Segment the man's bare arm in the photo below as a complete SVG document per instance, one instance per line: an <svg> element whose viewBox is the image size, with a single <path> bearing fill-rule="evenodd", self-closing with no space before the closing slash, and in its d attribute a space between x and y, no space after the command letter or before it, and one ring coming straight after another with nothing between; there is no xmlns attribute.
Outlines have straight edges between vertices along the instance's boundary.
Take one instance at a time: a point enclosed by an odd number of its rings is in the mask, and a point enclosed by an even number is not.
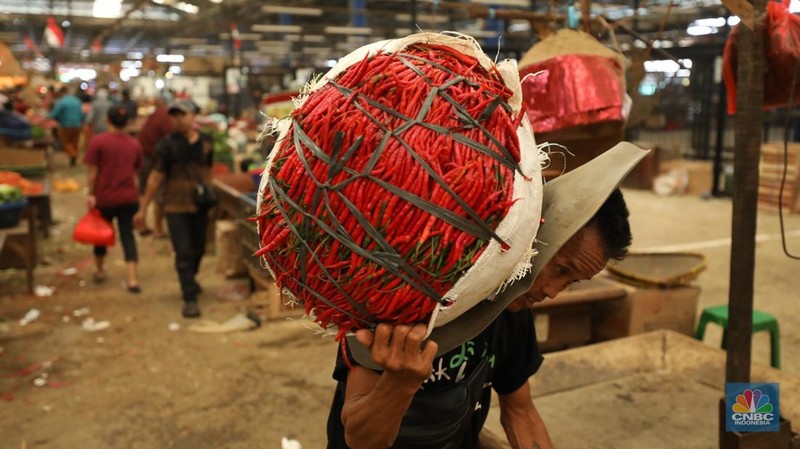
<svg viewBox="0 0 800 449"><path fill-rule="evenodd" d="M512 449L553 449L552 442L542 419L535 407L531 398L529 385L527 381L519 389L510 394L498 396L501 414L500 419Z"/></svg>
<svg viewBox="0 0 800 449"><path fill-rule="evenodd" d="M425 325L407 326L394 326L380 324L373 335L370 331L359 331L358 338L361 343L369 347L373 361L385 370L380 374L362 367L354 367L348 374L348 379L341 419L344 426L346 443L353 449L385 449L390 447L398 435L402 419L419 388L432 372L432 362L438 348L435 342L429 341L421 347L425 332Z"/></svg>

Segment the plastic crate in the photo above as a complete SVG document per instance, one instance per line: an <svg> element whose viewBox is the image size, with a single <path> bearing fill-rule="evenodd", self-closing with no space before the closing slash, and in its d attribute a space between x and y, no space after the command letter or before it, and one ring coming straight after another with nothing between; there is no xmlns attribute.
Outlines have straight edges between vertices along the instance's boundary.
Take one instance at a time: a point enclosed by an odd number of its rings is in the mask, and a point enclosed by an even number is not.
<svg viewBox="0 0 800 449"><path fill-rule="evenodd" d="M23 211L28 202L26 198L22 200L12 203L0 204L0 228L12 228L18 225L22 216Z"/></svg>

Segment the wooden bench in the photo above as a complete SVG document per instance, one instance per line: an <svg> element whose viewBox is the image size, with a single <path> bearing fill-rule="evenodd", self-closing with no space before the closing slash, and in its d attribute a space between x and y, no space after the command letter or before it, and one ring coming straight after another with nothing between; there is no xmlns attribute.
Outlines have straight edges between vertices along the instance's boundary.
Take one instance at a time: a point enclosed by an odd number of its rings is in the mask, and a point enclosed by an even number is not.
<svg viewBox="0 0 800 449"><path fill-rule="evenodd" d="M34 285L33 272L35 268L37 259L36 242L35 221L33 217L33 210L29 205L24 212L24 217L16 227L0 229L0 269L20 269L25 270L27 279L27 288L29 293L33 293L34 289Z"/></svg>

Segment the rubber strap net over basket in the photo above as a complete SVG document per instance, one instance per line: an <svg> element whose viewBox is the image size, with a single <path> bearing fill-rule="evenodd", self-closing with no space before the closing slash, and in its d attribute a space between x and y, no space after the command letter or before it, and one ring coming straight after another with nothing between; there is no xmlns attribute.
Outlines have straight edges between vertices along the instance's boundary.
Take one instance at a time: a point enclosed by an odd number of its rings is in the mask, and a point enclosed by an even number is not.
<svg viewBox="0 0 800 449"><path fill-rule="evenodd" d="M430 327L444 325L529 270L534 236L538 228L542 193L540 156L522 106L518 73L512 62L492 63L472 39L454 35L424 33L397 40L382 41L359 49L344 58L323 77L310 85L289 118L272 123L279 136L260 184L257 221L261 242L260 257L286 295L304 306L306 313L324 328L337 331L337 339L354 329L373 328L379 322L405 323L426 322Z"/></svg>

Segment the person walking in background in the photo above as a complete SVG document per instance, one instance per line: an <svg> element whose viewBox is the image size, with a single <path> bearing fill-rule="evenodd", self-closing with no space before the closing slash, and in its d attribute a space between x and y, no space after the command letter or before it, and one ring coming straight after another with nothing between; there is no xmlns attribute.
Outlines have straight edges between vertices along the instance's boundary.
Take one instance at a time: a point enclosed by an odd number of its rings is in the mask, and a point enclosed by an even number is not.
<svg viewBox="0 0 800 449"><path fill-rule="evenodd" d="M139 209L136 173L142 163L142 152L140 143L124 131L129 121L128 111L122 105L114 105L108 111L107 116L109 131L97 135L89 143L84 162L87 166L87 186L89 193L87 204L89 209L97 208L105 219L109 221L116 219L119 237L123 248L127 268L126 289L132 293L140 293L137 271L138 254L133 231L133 218ZM107 251L107 247L95 246L94 251L96 270L94 276L95 283L103 283L107 277L104 267L104 261Z"/></svg>
<svg viewBox="0 0 800 449"><path fill-rule="evenodd" d="M87 130L87 141L90 141L93 136L108 131L107 118L108 112L114 103L109 99L107 90L103 88L97 90L95 97L92 101L86 118Z"/></svg>
<svg viewBox="0 0 800 449"><path fill-rule="evenodd" d="M160 140L175 131L168 112L167 99L159 96L156 100L156 109L148 118L137 135L143 151L143 164L138 174L140 193L144 194L149 176L155 164L155 147ZM164 218L163 205L163 185L154 197L153 208L154 221L152 230L146 225L147 210L143 206L142 211L144 215L144 224L140 231L142 236L152 234L157 238L162 238L166 236L163 225Z"/></svg>
<svg viewBox="0 0 800 449"><path fill-rule="evenodd" d="M138 104L131 96L129 89L123 89L121 95L121 99L120 104L124 106L128 112L130 117L129 121L132 121L138 117Z"/></svg>
<svg viewBox="0 0 800 449"><path fill-rule="evenodd" d="M49 115L49 117L57 121L59 125L58 134L62 149L68 156L70 160L70 166L75 166L79 151L79 143L84 116L81 101L74 94L74 88L65 88L64 94L55 104Z"/></svg>
<svg viewBox="0 0 800 449"><path fill-rule="evenodd" d="M175 257L175 266L178 276L184 302L182 315L187 318L199 317L201 313L198 304L198 297L202 290L196 279L204 252L206 231L208 220L208 209L198 208L195 202L195 192L199 181L209 185L213 160L213 142L210 136L199 132L195 126L195 120L198 109L191 101L182 100L174 103L168 108L168 113L173 122L174 132L157 143L155 150L155 165L148 178L147 187L141 203L142 208L134 218L135 225L140 226L144 223L144 212L162 184L165 183L164 200L164 210Z"/></svg>

